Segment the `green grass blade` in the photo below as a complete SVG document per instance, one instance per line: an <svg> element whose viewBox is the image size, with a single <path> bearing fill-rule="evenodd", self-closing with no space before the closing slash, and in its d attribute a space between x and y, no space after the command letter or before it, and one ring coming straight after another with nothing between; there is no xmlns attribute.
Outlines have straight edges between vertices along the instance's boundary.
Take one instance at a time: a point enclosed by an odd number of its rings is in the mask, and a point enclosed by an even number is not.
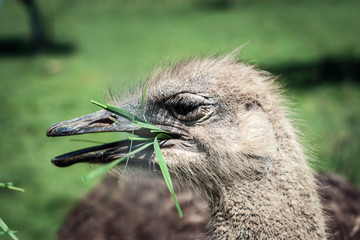
<svg viewBox="0 0 360 240"><path fill-rule="evenodd" d="M131 136L127 138L131 141L152 141L155 139L153 138L138 137L136 136Z"/></svg>
<svg viewBox="0 0 360 240"><path fill-rule="evenodd" d="M136 141L144 141L148 142L149 141L153 141L154 139L154 137L142 137L135 135L133 136L128 137L129 140ZM170 135L161 133L157 135L158 140L172 139L173 137Z"/></svg>
<svg viewBox="0 0 360 240"><path fill-rule="evenodd" d="M0 183L0 187L2 187L7 188L12 190L24 192L25 190L21 188L13 186L13 183L11 182L7 182L3 183Z"/></svg>
<svg viewBox="0 0 360 240"><path fill-rule="evenodd" d="M122 157L116 160L96 169L82 178L86 181L106 172L118 164L126 159L129 160L129 157L154 144L154 148L155 154L157 159L163 176L169 190L173 198L180 218L183 216L181 208L174 192L173 186L170 175L163 156L161 152L160 147L158 141L164 139L169 139L174 138L174 135L170 132L161 129L153 124L149 123L145 120L144 111L145 100L146 90L144 86L142 101L142 110L144 119L142 119L129 112L125 110L109 104L105 105L97 102L93 100L90 101L106 110L116 114L132 122L133 126L149 129L152 133L156 134L154 138L145 138L132 134L129 138L132 147L132 141L152 141L147 143L141 147L131 152L131 146L129 153ZM117 119L113 119L114 121L118 121Z"/></svg>
<svg viewBox="0 0 360 240"><path fill-rule="evenodd" d="M126 162L122 173L119 180L120 182L123 179L125 172L127 168L130 157L129 155L126 160ZM129 138L130 142L129 150L129 154L132 150L133 142L134 140ZM131 134L132 138L134 135L134 129L133 127Z"/></svg>
<svg viewBox="0 0 360 240"><path fill-rule="evenodd" d="M134 126L145 128L151 130L153 132L166 133L170 133L170 132L163 130L155 125L154 125L150 123L144 122L140 122L135 120L133 123Z"/></svg>
<svg viewBox="0 0 360 240"><path fill-rule="evenodd" d="M4 234L8 234L11 238L15 240L20 240L16 237L15 233L17 232L9 229L9 228L1 218L0 219L0 226L3 230L4 232L1 233Z"/></svg>
<svg viewBox="0 0 360 240"><path fill-rule="evenodd" d="M100 103L93 100L91 100L91 104L92 103L98 106L99 106L104 109L120 116L130 121L135 122L133 121L140 122L144 122L144 120L125 110L110 104L106 104L106 105Z"/></svg>
<svg viewBox="0 0 360 240"><path fill-rule="evenodd" d="M132 120L132 124L130 125L137 127L149 129L152 133L164 133L171 134L170 132L163 130L156 126L150 123L144 122L139 122L135 120ZM121 125L123 123L118 120L118 119L111 117L110 118L111 120L115 122L116 122Z"/></svg>
<svg viewBox="0 0 360 240"><path fill-rule="evenodd" d="M169 172L163 156L160 149L157 136L156 136L154 140L154 150L162 173L165 181L170 192L174 200L178 212L180 219L183 216L182 211L175 194L174 191L173 186Z"/></svg>
<svg viewBox="0 0 360 240"><path fill-rule="evenodd" d="M145 107L146 97L147 85L147 81L146 81L143 88L142 95L141 107L143 119L146 121L145 112Z"/></svg>
<svg viewBox="0 0 360 240"><path fill-rule="evenodd" d="M173 139L174 138L174 134L170 135L166 133L160 133L155 136L160 140L165 139Z"/></svg>
<svg viewBox="0 0 360 240"><path fill-rule="evenodd" d="M118 164L122 161L135 154L143 150L152 145L153 145L153 142L149 142L151 143L147 143L140 147L130 152L124 156L120 158L102 166L94 170L88 174L84 176L83 175L83 180L86 181L93 179L93 178L106 172Z"/></svg>
<svg viewBox="0 0 360 240"><path fill-rule="evenodd" d="M170 132L163 130L155 125L152 124L143 119L142 119L127 111L118 107L109 104L105 105L100 103L93 100L91 100L92 103L104 109L120 116L132 122L132 125L138 127L145 128L151 130L151 132L156 133L164 133L171 134ZM111 120L115 121L121 124L117 119L111 118Z"/></svg>

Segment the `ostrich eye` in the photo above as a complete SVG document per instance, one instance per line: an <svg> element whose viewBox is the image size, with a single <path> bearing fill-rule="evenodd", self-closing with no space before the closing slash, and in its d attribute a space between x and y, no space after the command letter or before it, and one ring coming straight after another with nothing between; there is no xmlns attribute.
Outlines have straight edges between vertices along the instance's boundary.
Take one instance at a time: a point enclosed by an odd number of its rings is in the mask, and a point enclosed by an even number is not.
<svg viewBox="0 0 360 240"><path fill-rule="evenodd" d="M189 122L198 120L209 114L211 112L212 106L211 102L207 99L201 96L195 94L187 93L182 93L173 97L166 101L167 108L168 108L174 117L181 121Z"/></svg>
<svg viewBox="0 0 360 240"><path fill-rule="evenodd" d="M199 107L199 104L197 103L180 103L172 107L173 111L175 111L177 114L185 116L186 115L193 111Z"/></svg>

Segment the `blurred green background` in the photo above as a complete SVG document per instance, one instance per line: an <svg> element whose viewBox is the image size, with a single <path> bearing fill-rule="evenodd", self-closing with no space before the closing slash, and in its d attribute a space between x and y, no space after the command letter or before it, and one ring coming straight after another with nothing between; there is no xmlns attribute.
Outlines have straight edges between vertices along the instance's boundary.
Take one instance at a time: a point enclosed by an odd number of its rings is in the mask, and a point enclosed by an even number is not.
<svg viewBox="0 0 360 240"><path fill-rule="evenodd" d="M13 229L20 230L17 234L20 239L53 239L68 210L97 182L83 182L81 177L89 171L89 166L80 165L64 169L51 166L50 159L58 154L92 145L81 140L111 141L117 138L116 134L103 134L99 135L49 139L45 135L47 128L54 123L98 110L96 106L90 104L90 99L103 101L109 87L123 88L134 87L153 67L170 60L193 55L212 53L222 54L248 42L242 54L244 60L279 75L287 90L286 94L294 103L292 107L299 121L299 126L316 161L314 165L318 171L336 171L360 186L360 83L360 2L343 0L294 1L178 0L149 0L125 1L109 0L97 1L45 0L37 2L41 13L44 31L42 43L32 40L28 13L22 1L0 0L0 109L0 182L11 181L27 190L23 193L0 189L0 217ZM10 239L7 235L0 239Z"/></svg>

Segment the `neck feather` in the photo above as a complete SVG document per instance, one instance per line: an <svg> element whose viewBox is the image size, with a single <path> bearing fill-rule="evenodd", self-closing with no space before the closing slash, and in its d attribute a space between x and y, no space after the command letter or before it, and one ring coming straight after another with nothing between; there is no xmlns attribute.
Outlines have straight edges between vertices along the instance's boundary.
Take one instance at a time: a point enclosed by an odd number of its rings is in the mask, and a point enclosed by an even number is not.
<svg viewBox="0 0 360 240"><path fill-rule="evenodd" d="M264 176L259 179L248 181L244 180L236 182L223 187L220 191L220 198L216 201L212 207L212 217L213 239L271 239L275 238L282 239L326 239L324 219L317 191L316 183L311 170L305 163L304 166L290 166L298 169L283 168L280 166L275 166ZM283 161L278 159L277 164Z"/></svg>

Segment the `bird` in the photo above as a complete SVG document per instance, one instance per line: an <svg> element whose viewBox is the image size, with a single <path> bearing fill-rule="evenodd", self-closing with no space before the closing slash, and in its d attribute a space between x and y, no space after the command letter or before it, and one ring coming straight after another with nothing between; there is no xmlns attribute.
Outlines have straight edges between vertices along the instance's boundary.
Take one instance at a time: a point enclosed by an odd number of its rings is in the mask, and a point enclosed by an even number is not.
<svg viewBox="0 0 360 240"><path fill-rule="evenodd" d="M176 209L170 195L166 195L166 186L161 178L158 161L152 148L146 148L129 159L129 166L136 172L151 172L151 174L135 174L137 178L129 177L132 181L126 180L126 186L121 187L117 182L117 177L109 176L74 209L58 234L58 239L148 239L152 236L156 239L327 239L331 230L327 229L327 209L324 205L319 181L311 167L299 133L294 124L288 102L284 96L282 88L273 75L256 67L237 60L237 50L223 56L185 59L154 71L147 77L145 98L142 85L125 99L110 93L109 102L147 120L158 127L178 137L160 141L161 150L179 196L179 202L184 208L184 219L174 218ZM147 129L132 126L130 122L111 112L102 110L94 113L54 124L46 132L51 137L103 132L132 132L145 137L153 134ZM53 158L52 163L59 167L67 167L77 163L102 164L112 162L128 153L131 141L123 140L72 152ZM143 142L134 141L132 148L142 147ZM134 219L136 214L146 222ZM168 218L162 213L167 213L173 216ZM354 228L354 236L359 232ZM145 236L138 232L145 231Z"/></svg>

